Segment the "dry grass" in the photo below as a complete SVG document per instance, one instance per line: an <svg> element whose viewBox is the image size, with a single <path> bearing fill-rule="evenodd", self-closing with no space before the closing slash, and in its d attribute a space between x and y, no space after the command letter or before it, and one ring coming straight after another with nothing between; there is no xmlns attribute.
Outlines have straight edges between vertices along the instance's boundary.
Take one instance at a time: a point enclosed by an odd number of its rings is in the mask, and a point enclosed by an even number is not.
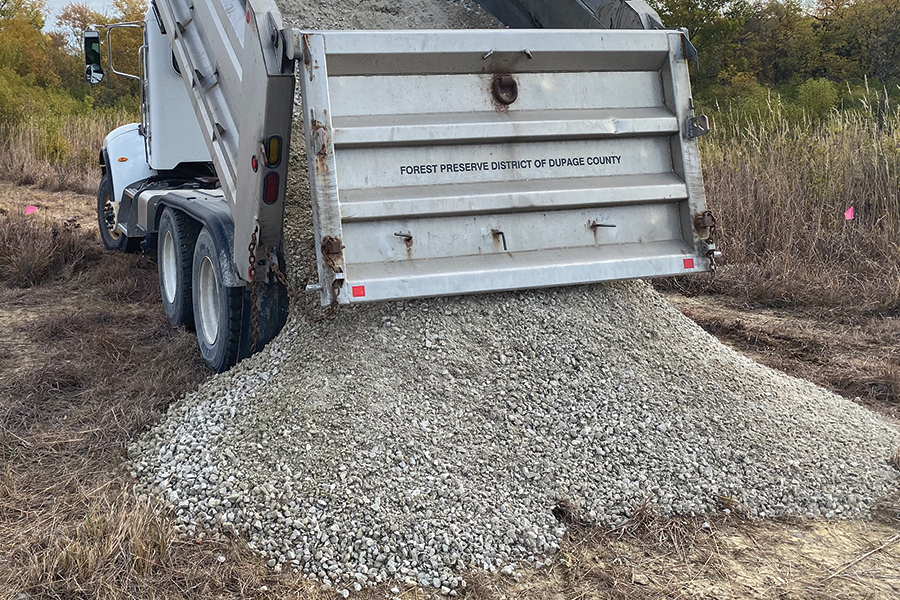
<svg viewBox="0 0 900 600"><path fill-rule="evenodd" d="M627 523L611 531L596 529L566 536L562 550L550 567L537 570L524 568L514 577L481 573L473 575L472 596L477 599L567 600L728 599L866 599L888 600L900 596L897 524L754 521L731 517L702 518L662 518L646 505L637 507Z"/></svg>
<svg viewBox="0 0 900 600"><path fill-rule="evenodd" d="M129 112L120 110L90 113L83 115L73 115L63 119L53 119L42 122L28 122L18 125L0 125L0 178L20 185L26 185L54 191L67 190L83 193L96 193L100 147L105 136L116 127L137 120Z"/></svg>
<svg viewBox="0 0 900 600"><path fill-rule="evenodd" d="M679 285L691 292L712 291L771 306L804 306L859 314L892 312L900 308L900 109L881 118L868 111L833 113L822 122L792 122L773 107L770 113L750 119L722 113L712 133L702 140L702 154L708 203L719 219L718 242L729 264L714 277L682 280ZM855 219L846 221L843 214L852 206L855 210Z"/></svg>
<svg viewBox="0 0 900 600"><path fill-rule="evenodd" d="M61 221L49 221L43 216L8 215L0 212L0 284L18 287L30 287L38 285L53 277L70 277L86 263L90 254L97 254L95 235L82 228L77 217Z"/></svg>
<svg viewBox="0 0 900 600"><path fill-rule="evenodd" d="M67 600L90 599L326 598L305 579L276 576L238 542L218 542L202 538L179 538L170 514L152 499L135 497L128 476L119 469L127 446L136 435L158 419L171 402L209 376L198 354L193 334L170 328L160 305L154 257L101 252L92 220L94 202L91 196L66 196L0 184L0 209L11 215L23 214L25 204L39 206L47 218L30 221L34 227L48 227L76 216L86 233L77 237L82 258L79 269L63 270L29 288L0 287L0 549L0 599L25 592L32 598Z"/></svg>

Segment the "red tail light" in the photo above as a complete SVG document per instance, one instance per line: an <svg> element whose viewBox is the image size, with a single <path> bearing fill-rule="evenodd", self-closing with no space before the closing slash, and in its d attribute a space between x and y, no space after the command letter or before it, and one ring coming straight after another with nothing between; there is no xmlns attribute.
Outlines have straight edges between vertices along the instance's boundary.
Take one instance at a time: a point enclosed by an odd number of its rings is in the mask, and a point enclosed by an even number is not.
<svg viewBox="0 0 900 600"><path fill-rule="evenodd" d="M279 177L277 172L271 172L266 175L264 185L264 202L267 204L273 204L278 200L279 186Z"/></svg>

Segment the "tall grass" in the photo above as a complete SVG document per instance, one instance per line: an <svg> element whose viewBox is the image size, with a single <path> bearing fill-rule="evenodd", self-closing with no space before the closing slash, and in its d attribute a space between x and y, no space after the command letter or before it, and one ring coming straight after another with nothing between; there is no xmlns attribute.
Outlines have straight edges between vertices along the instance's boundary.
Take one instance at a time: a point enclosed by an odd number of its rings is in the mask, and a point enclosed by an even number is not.
<svg viewBox="0 0 900 600"><path fill-rule="evenodd" d="M82 229L76 219L58 222L31 217L15 216L0 214L0 286L19 287L35 287L56 276L69 277L81 268L97 247L94 233Z"/></svg>
<svg viewBox="0 0 900 600"><path fill-rule="evenodd" d="M861 110L832 112L823 119L788 118L776 102L754 116L722 110L712 133L702 140L701 147L708 203L719 219L719 243L729 263L707 288L761 303L824 307L829 306L851 311L895 311L900 305L900 110L882 104L875 109L867 105ZM856 214L851 221L844 217L851 206ZM695 289L704 282L690 282Z"/></svg>
<svg viewBox="0 0 900 600"><path fill-rule="evenodd" d="M128 111L120 109L77 114L63 117L50 117L29 120L14 124L0 124L0 178L21 185L31 185L50 190L69 190L85 193L96 193L98 178L98 158L102 140L110 131L123 124L135 121L135 117Z"/></svg>
<svg viewBox="0 0 900 600"><path fill-rule="evenodd" d="M713 132L701 140L708 203L719 219L719 243L730 263L710 282L701 278L679 284L691 289L725 293L759 303L822 307L831 306L866 312L896 311L900 306L900 110L867 93L861 109L833 111L822 117L807 117L798 106L782 104L776 95L761 99L751 111L745 106L715 111ZM122 109L29 121L13 125L0 125L0 179L50 189L95 193L97 183L97 158L102 140L113 128L136 119L130 111ZM853 206L854 220L846 220L843 215Z"/></svg>

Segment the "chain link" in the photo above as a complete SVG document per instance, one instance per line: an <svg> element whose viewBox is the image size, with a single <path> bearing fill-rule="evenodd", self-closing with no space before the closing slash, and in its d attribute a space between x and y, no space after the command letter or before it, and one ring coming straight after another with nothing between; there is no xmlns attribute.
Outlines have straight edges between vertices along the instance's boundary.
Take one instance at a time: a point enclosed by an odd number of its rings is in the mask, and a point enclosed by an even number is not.
<svg viewBox="0 0 900 600"><path fill-rule="evenodd" d="M252 342L250 350L251 354L256 353L259 340L259 315L258 298L256 276L256 252L258 227L253 231L248 249L249 253L250 298L251 306L252 330Z"/></svg>
<svg viewBox="0 0 900 600"><path fill-rule="evenodd" d="M260 244L261 249L265 252L268 263L278 280L285 288L292 304L297 307L306 319L315 323L320 323L325 321L332 317L336 312L336 304L330 305L323 314L319 315L313 314L304 303L302 294L294 287L289 282L286 276L280 268L277 260L272 254L266 245Z"/></svg>

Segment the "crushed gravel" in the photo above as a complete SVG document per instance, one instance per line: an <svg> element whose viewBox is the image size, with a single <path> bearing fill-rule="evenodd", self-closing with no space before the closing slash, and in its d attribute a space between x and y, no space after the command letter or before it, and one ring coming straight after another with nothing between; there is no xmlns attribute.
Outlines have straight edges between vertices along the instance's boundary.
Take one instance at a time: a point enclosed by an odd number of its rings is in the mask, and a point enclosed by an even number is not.
<svg viewBox="0 0 900 600"><path fill-rule="evenodd" d="M503 26L495 18L487 13L472 0L276 0L286 25L310 29L460 29L495 28Z"/></svg>
<svg viewBox="0 0 900 600"><path fill-rule="evenodd" d="M540 562L555 551L563 529L550 512L560 498L574 501L602 523L619 523L646 497L667 515L715 511L718 497L734 498L756 516L795 514L822 517L859 517L870 503L896 488L898 475L887 463L891 451L900 445L898 431L872 412L808 383L761 366L720 344L665 302L643 281L580 288L385 304L342 311L333 320L317 324L298 316L269 348L177 403L158 426L131 448L131 469L144 487L170 500L184 529L193 534L206 528L247 537L273 568L301 570L340 591L392 579L454 593L466 568L507 569L523 558Z"/></svg>
<svg viewBox="0 0 900 600"><path fill-rule="evenodd" d="M512 573L523 560L540 566L551 560L565 528L550 513L559 500L573 501L600 523L617 524L647 498L664 514L697 514L715 511L723 498L735 500L754 516L797 515L846 518L864 516L871 503L897 488L898 476L888 458L900 445L900 431L877 415L823 389L759 365L718 342L668 304L645 282L633 281L575 288L378 304L342 310L324 322L308 319L316 298L292 316L283 333L261 353L208 382L173 406L159 424L130 447L128 466L142 490L162 496L175 507L180 530L190 534L241 536L275 569L301 572L343 595L376 583L419 585L445 595L459 595L470 567ZM288 23L324 28L397 26L434 27L491 26L492 20L471 4L434 1L282 2ZM286 226L292 277L299 287L316 277L302 149L292 151L292 194ZM315 22L302 23L301 15L316 15ZM422 11L393 12L400 5Z"/></svg>

